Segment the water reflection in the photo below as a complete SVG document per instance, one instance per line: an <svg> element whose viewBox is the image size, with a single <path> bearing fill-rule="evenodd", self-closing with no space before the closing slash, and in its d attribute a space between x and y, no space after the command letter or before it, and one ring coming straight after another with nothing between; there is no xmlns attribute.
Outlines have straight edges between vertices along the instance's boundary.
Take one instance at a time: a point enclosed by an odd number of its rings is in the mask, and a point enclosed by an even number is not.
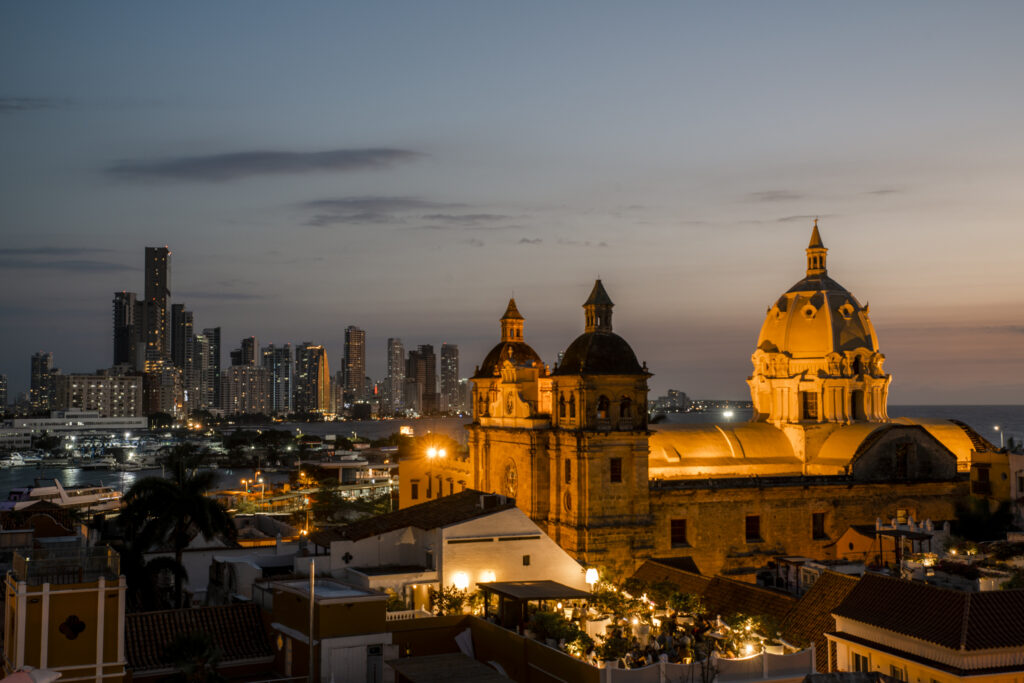
<svg viewBox="0 0 1024 683"><path fill-rule="evenodd" d="M37 481L42 485L52 485L52 479L59 479L63 486L99 485L106 486L125 492L138 480L150 476L160 477L162 473L159 468L128 472L122 472L99 470L86 470L68 467L43 468L21 467L0 470L0 497L5 498L7 493L13 488L35 486ZM216 468L218 489L239 488L241 478L254 478L254 468ZM288 472L265 472L261 475L268 485L288 481Z"/></svg>

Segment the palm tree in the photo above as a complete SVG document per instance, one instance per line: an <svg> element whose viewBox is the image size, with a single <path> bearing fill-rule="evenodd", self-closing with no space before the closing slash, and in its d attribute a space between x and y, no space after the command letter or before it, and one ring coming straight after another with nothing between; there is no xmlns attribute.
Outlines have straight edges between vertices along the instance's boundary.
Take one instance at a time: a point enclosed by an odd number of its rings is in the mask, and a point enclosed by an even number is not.
<svg viewBox="0 0 1024 683"><path fill-rule="evenodd" d="M232 518L220 503L206 495L214 486L216 475L212 470L199 471L201 456L191 444L184 444L174 448L169 455L166 464L172 478L147 477L137 482L130 488L125 497L126 504L122 516L126 529L133 529L137 545L143 553L156 542L169 541L174 549L174 562L181 567L183 552L196 533L208 540L218 536L230 541L235 539L237 533ZM182 572L175 572L175 606L182 607Z"/></svg>

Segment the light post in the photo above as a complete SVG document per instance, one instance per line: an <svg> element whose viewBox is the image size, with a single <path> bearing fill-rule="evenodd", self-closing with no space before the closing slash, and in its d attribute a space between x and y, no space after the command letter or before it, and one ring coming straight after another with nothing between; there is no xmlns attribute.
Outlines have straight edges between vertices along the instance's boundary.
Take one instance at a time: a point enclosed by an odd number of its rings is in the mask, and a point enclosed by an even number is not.
<svg viewBox="0 0 1024 683"><path fill-rule="evenodd" d="M999 433L1000 439L1000 449L1004 448L1004 434L1000 427L1001 426L996 425L995 427L994 425L994 430Z"/></svg>
<svg viewBox="0 0 1024 683"><path fill-rule="evenodd" d="M260 509L262 512L264 505L264 501L265 485L264 480L261 476L258 481L261 488Z"/></svg>

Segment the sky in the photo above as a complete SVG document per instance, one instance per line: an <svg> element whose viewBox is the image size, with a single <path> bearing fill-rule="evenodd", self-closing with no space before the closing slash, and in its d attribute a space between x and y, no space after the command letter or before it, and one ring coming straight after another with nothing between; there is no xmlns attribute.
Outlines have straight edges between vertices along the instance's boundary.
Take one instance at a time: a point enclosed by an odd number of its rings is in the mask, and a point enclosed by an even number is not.
<svg viewBox="0 0 1024 683"><path fill-rule="evenodd" d="M238 2L1 3L0 20L0 365L13 395L27 388L31 353L47 349L64 372L91 372L112 362L112 293L141 290L144 246L170 245L172 298L194 312L197 328L221 326L225 356L243 336L256 335L260 344L311 341L327 346L332 372L340 366L346 325L366 329L370 377L383 378L387 337L400 337L406 346L459 344L462 376L469 375L499 337L498 319L512 295L526 319L525 338L549 363L584 329L582 303L599 276L616 305L613 323L653 373L652 397L674 388L702 398L747 398L750 360L767 307L803 275L812 218L818 215L832 277L869 304L897 404L1024 403L1023 134L1023 2L640 2Z"/></svg>

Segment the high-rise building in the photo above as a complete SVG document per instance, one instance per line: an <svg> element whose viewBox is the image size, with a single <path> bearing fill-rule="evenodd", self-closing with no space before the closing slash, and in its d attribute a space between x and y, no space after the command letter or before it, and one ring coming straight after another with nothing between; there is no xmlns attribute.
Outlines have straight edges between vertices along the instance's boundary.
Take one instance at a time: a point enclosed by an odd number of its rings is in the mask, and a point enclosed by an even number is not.
<svg viewBox="0 0 1024 683"><path fill-rule="evenodd" d="M8 404L8 387L7 376L4 374L0 374L0 414L6 413Z"/></svg>
<svg viewBox="0 0 1024 683"><path fill-rule="evenodd" d="M169 357L167 307L170 294L170 249L166 247L145 247L145 256L144 325L145 359L148 363Z"/></svg>
<svg viewBox="0 0 1024 683"><path fill-rule="evenodd" d="M418 387L420 408L418 412L422 414L435 414L438 409L437 378L437 359L432 345L421 345L414 351L410 351L406 371L406 378L414 380L418 383Z"/></svg>
<svg viewBox="0 0 1024 683"><path fill-rule="evenodd" d="M215 405L212 402L215 395L213 388L215 373L212 366L211 347L210 341L207 335L200 333L192 336L187 344L185 363L183 374L185 388L184 402L188 412L210 408Z"/></svg>
<svg viewBox="0 0 1024 683"><path fill-rule="evenodd" d="M124 291L114 293L113 306L113 365L128 365L134 368L138 367L137 348L137 341L139 334L139 321L137 317L139 309L136 293Z"/></svg>
<svg viewBox="0 0 1024 683"><path fill-rule="evenodd" d="M445 412L456 412L462 409L461 394L459 383L459 354L458 345L442 343L440 357L440 411Z"/></svg>
<svg viewBox="0 0 1024 683"><path fill-rule="evenodd" d="M269 408L272 413L279 415L291 412L292 369L293 365L291 344L286 344L281 347L276 347L272 344L262 349L262 363L269 373L270 393Z"/></svg>
<svg viewBox="0 0 1024 683"><path fill-rule="evenodd" d="M296 413L326 413L330 411L331 397L331 385L327 353L323 346L305 342L296 347L295 353L294 388L294 408Z"/></svg>
<svg viewBox="0 0 1024 683"><path fill-rule="evenodd" d="M186 362L187 346L194 333L194 319L192 311L186 311L183 304L172 304L171 309L171 358L174 365L179 368L184 369Z"/></svg>
<svg viewBox="0 0 1024 683"><path fill-rule="evenodd" d="M365 378L366 374L365 351L365 331L355 326L348 326L345 331L345 353L344 362L345 380L344 393L350 397L353 402L365 401Z"/></svg>
<svg viewBox="0 0 1024 683"><path fill-rule="evenodd" d="M156 413L165 413L172 416L177 417L183 414L185 407L184 395L185 389L182 369L173 366L168 360L147 361L147 370L143 376L143 414L148 415Z"/></svg>
<svg viewBox="0 0 1024 683"><path fill-rule="evenodd" d="M109 374L105 371L98 374L76 374L60 375L55 378L55 395L54 410L68 410L97 411L102 418L121 417L138 417L143 415L143 377L136 374L118 376Z"/></svg>
<svg viewBox="0 0 1024 683"><path fill-rule="evenodd" d="M32 355L31 360L30 391L29 397L31 409L35 412L49 411L51 407L53 392L53 353L40 351Z"/></svg>
<svg viewBox="0 0 1024 683"><path fill-rule="evenodd" d="M399 414L405 407L404 389L405 379L405 351L401 339L390 337L387 341L387 378L384 386L385 390L385 409L392 414Z"/></svg>
<svg viewBox="0 0 1024 683"><path fill-rule="evenodd" d="M209 394L206 406L220 406L220 382L221 360L221 327L215 327L213 328L204 328L203 333L207 340L209 345L208 385Z"/></svg>
<svg viewBox="0 0 1024 683"><path fill-rule="evenodd" d="M269 372L265 367L246 364L231 365L222 373L221 382L222 386L221 393L223 403L220 407L227 415L246 414L267 414L269 410Z"/></svg>
<svg viewBox="0 0 1024 683"><path fill-rule="evenodd" d="M251 336L242 339L240 343L240 347L234 350L230 353L231 365L257 365L258 345L257 337Z"/></svg>

